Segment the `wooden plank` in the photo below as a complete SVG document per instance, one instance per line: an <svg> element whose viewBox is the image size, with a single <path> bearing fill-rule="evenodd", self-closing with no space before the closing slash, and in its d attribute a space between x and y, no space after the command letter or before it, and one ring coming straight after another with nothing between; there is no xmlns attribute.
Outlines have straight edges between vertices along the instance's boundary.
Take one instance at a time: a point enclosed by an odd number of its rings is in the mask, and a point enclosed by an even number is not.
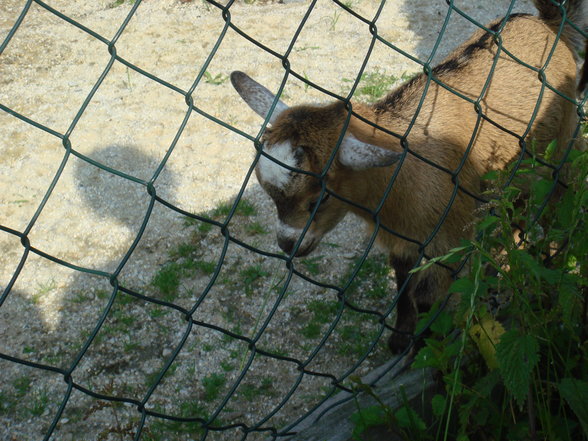
<svg viewBox="0 0 588 441"><path fill-rule="evenodd" d="M288 432L298 432L290 437L279 438L290 441L350 441L354 426L350 416L358 411L358 407L363 408L378 404L374 398L364 392L360 392L356 399L352 399L352 394L342 391L327 401ZM396 358L373 370L362 378L363 384L372 384L372 389L382 402L394 409L400 407L403 403L403 394L409 402L421 396L427 396L433 385L432 371L428 370L412 370L406 369L407 361ZM401 439L389 433L385 437L386 441L395 441Z"/></svg>

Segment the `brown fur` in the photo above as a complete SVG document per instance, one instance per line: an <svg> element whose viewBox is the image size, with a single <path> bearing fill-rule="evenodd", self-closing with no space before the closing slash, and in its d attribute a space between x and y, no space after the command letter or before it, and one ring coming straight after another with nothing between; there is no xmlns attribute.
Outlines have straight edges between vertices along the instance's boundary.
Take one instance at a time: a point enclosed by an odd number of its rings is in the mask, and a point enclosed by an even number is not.
<svg viewBox="0 0 588 441"><path fill-rule="evenodd" d="M511 16L500 34L504 50L497 55L498 47L490 34L480 30L458 48L431 73L452 92L421 74L373 105L353 104L347 132L363 142L401 153L405 151L400 139L404 134L409 151L398 165L400 169L390 193L378 214L380 223L393 233L380 229L378 240L389 250L391 263L396 270L399 289L407 282L398 304L397 329L407 334L413 333L418 312L428 309L434 301L444 298L452 279L451 272L439 265L409 277L408 270L417 263L423 252L430 257L442 255L459 244L461 238L470 237L476 202L468 193L479 194L480 176L491 170L501 170L521 155L521 144L529 150L531 141L540 152L555 138L562 150L570 141L577 122L574 102L577 84L575 56L564 35L564 44L558 44L544 73L548 84L571 99L565 99L542 85L537 72L520 64L513 56L538 69L544 66L555 41L555 24L530 15ZM270 155L272 145L288 141L305 151L299 167L316 175L297 174L289 189L272 194L282 221L295 228L303 228L309 220L309 206L320 197L322 182L320 178L339 139L349 114L342 102L323 107L299 106L283 111L265 135L264 143ZM335 196L322 203L308 231L319 239L302 251L311 252L320 238L335 226L349 210L374 225L374 213L397 166L356 170L343 166L337 157L325 176L326 188ZM409 342L407 337L393 336L389 343L393 350L402 350ZM455 179L445 170L456 171L467 153L467 157ZM487 26L496 32L502 21L498 20ZM287 252L294 245L280 243ZM420 101L427 86L427 93L419 110ZM440 229L434 237L429 236L440 224ZM536 109L534 124L528 125ZM476 107L485 117L479 118ZM408 129L416 113L414 125ZM419 245L429 241L424 249Z"/></svg>

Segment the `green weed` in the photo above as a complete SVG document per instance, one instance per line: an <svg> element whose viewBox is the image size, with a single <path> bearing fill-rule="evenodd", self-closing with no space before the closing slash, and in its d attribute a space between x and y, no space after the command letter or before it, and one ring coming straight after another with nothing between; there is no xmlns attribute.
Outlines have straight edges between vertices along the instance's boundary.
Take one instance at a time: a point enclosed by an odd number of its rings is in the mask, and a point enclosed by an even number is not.
<svg viewBox="0 0 588 441"><path fill-rule="evenodd" d="M31 378L27 376L17 378L13 383L13 386L16 391L16 396L20 398L24 396L30 391L32 382Z"/></svg>
<svg viewBox="0 0 588 441"><path fill-rule="evenodd" d="M188 260L181 265L183 269L193 270L197 270L206 275L213 274L217 266L216 262L212 262L201 260L196 260L192 259Z"/></svg>
<svg viewBox="0 0 588 441"><path fill-rule="evenodd" d="M338 301L311 300L307 306L307 308L311 314L311 318L301 330L301 333L305 338L312 339L318 338L321 334L323 326L332 321L340 307Z"/></svg>
<svg viewBox="0 0 588 441"><path fill-rule="evenodd" d="M205 234L211 231L214 224L203 222L199 224L198 229L199 232Z"/></svg>
<svg viewBox="0 0 588 441"><path fill-rule="evenodd" d="M267 230L261 223L256 221L245 226L245 230L247 234L252 235L264 235L269 234Z"/></svg>
<svg viewBox="0 0 588 441"><path fill-rule="evenodd" d="M239 392L247 401L251 401L260 397L261 396L273 396L275 392L273 384L273 379L266 377L262 379L262 380L260 385L248 384L242 384L239 388Z"/></svg>
<svg viewBox="0 0 588 441"><path fill-rule="evenodd" d="M82 292L77 292L72 296L71 301L71 302L80 304L92 300L92 297L86 293Z"/></svg>
<svg viewBox="0 0 588 441"><path fill-rule="evenodd" d="M316 50L320 49L320 46L302 46L300 47L295 47L294 50L296 52L301 52L309 50ZM306 75L303 76L306 78Z"/></svg>
<svg viewBox="0 0 588 441"><path fill-rule="evenodd" d="M301 260L301 264L305 267L309 274L316 276L320 273L320 267L319 262L325 257L321 255L322 256L318 256L310 258L306 258Z"/></svg>
<svg viewBox="0 0 588 441"><path fill-rule="evenodd" d="M46 391L42 390L39 394L35 399L32 405L27 409L32 416L37 417L42 416L45 411L49 402L49 397Z"/></svg>
<svg viewBox="0 0 588 441"><path fill-rule="evenodd" d="M391 284L392 278L386 255L375 255L369 256L365 259L354 280L349 286L347 290L347 299L353 303L364 303L368 300L379 300L391 298ZM361 259L357 259L342 279L340 285L347 283Z"/></svg>
<svg viewBox="0 0 588 441"><path fill-rule="evenodd" d="M236 207L235 212L236 215L248 217L253 216L257 214L257 210L254 204L245 198L241 198ZM228 216L233 208L234 202L222 202L215 208L210 212L211 217L215 218L224 217Z"/></svg>
<svg viewBox="0 0 588 441"><path fill-rule="evenodd" d="M111 3L107 5L107 8L112 9L120 6L126 3L130 4L128 5L132 5L134 4L136 0L116 0Z"/></svg>
<svg viewBox="0 0 588 441"><path fill-rule="evenodd" d="M226 375L214 373L207 376L202 379L202 385L204 388L204 400L208 402L215 401L220 395L223 389L226 384L227 380Z"/></svg>
<svg viewBox="0 0 588 441"><path fill-rule="evenodd" d="M187 243L183 244L180 244L177 248L173 250L169 253L171 257L175 259L183 257L188 257L197 252L198 248L195 244Z"/></svg>
<svg viewBox="0 0 588 441"><path fill-rule="evenodd" d="M136 350L141 346L137 343L133 342L128 342L124 344L124 351L127 352L131 352Z"/></svg>
<svg viewBox="0 0 588 441"><path fill-rule="evenodd" d="M321 19L321 21L324 21L329 27L329 31L334 31L343 11L337 9L336 8L331 16L326 16Z"/></svg>
<svg viewBox="0 0 588 441"><path fill-rule="evenodd" d="M172 263L163 267L155 276L152 281L152 285L160 291L164 300L169 301L173 301L177 296L177 292L180 285L181 266L176 263Z"/></svg>
<svg viewBox="0 0 588 441"><path fill-rule="evenodd" d="M214 76L207 71L205 72L204 73L204 79L206 83L216 85L220 85L224 83L228 80L228 76L222 74L218 74Z"/></svg>
<svg viewBox="0 0 588 441"><path fill-rule="evenodd" d="M221 368L226 372L230 372L234 370L235 368L236 367L232 364L226 361L222 361L220 364Z"/></svg>
<svg viewBox="0 0 588 441"><path fill-rule="evenodd" d="M53 278L47 282L43 283L37 283L37 292L32 296L32 300L34 304L38 304L42 298L57 288L57 284Z"/></svg>
<svg viewBox="0 0 588 441"><path fill-rule="evenodd" d="M356 99L369 103L372 103L387 94L393 86L400 82L403 82L409 79L413 76L405 73L398 77L394 75L388 75L377 70L370 72L364 72L361 77L354 95ZM343 82L352 83L356 80L344 78Z"/></svg>
<svg viewBox="0 0 588 441"><path fill-rule="evenodd" d="M190 437L203 433L202 423L197 421L192 422L169 421L161 419L154 419L145 429L143 438L148 441L160 441L170 439L170 434L185 434ZM201 403L197 401L191 402L183 402L180 406L180 412L183 417L188 418L201 418L204 422L208 417L208 413Z"/></svg>
<svg viewBox="0 0 588 441"><path fill-rule="evenodd" d="M206 275L212 274L216 269L216 263L188 258L182 261L177 261L169 263L162 268L153 278L151 284L161 293L164 300L171 302L177 298L182 278L191 275L194 270L198 271Z"/></svg>
<svg viewBox="0 0 588 441"><path fill-rule="evenodd" d="M247 294L251 294L257 282L261 279L269 276L271 274L269 272L263 269L262 265L252 265L240 271L241 282L245 285L245 289Z"/></svg>
<svg viewBox="0 0 588 441"><path fill-rule="evenodd" d="M157 306L152 308L149 311L149 315L151 318L156 319L164 316L168 314L168 310Z"/></svg>
<svg viewBox="0 0 588 441"><path fill-rule="evenodd" d="M0 415L7 414L11 413L14 409L16 406L16 401L15 397L9 396L3 392L0 391Z"/></svg>
<svg viewBox="0 0 588 441"><path fill-rule="evenodd" d="M305 338L310 339L314 339L318 338L321 334L322 326L322 324L315 321L310 321L306 326L302 328L301 333Z"/></svg>

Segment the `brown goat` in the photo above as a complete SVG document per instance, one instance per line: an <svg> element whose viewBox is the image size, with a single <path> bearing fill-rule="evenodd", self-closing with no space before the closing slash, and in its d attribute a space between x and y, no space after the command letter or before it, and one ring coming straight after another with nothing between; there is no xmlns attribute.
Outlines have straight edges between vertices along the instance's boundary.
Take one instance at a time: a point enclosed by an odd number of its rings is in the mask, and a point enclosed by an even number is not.
<svg viewBox="0 0 588 441"><path fill-rule="evenodd" d="M573 42L579 40L578 33L566 24L560 43L555 44L560 10L547 1L537 1L539 17L519 13L487 25L491 32L480 30L431 71L432 82L426 73L420 74L373 105L336 103L324 106L305 105L289 108L265 88L241 72L232 72L231 83L252 109L265 118L275 101L275 108L262 139L264 155L255 168L259 182L276 204L279 220L277 236L279 246L287 253L302 256L314 250L325 233L334 228L348 212L353 212L372 225L379 219L378 239L389 252L401 294L398 302L396 329L402 333L391 337L389 344L393 351L403 350L409 343L419 314L446 294L453 276L446 268L435 265L424 271L408 275L423 253L429 257L444 255L464 237L470 237L476 202L468 193L480 194L480 176L492 170L501 170L521 155L522 141L533 141L540 152L555 138L559 146L568 146L577 124L576 104L577 70ZM572 0L567 3L567 17L585 30L584 1ZM521 64L518 60L543 72L549 87L544 87L537 71ZM385 191L395 173L393 185L384 202ZM553 92L552 88L572 99L566 99ZM333 154L335 159L325 171Z"/></svg>

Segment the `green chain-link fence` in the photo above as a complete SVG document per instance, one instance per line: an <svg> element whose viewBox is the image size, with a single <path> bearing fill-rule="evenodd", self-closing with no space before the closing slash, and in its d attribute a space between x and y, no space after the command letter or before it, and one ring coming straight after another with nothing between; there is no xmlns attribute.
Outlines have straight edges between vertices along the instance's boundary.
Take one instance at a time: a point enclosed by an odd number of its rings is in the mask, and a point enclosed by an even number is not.
<svg viewBox="0 0 588 441"><path fill-rule="evenodd" d="M71 435L88 439L265 439L278 439L295 434L296 425L341 389L353 393L348 378L366 365L366 360L380 348L379 360L387 359L381 348L384 335L394 332L392 319L396 303L382 259L371 255L377 233L372 234L356 260L343 273L322 277L330 268L316 260L301 261L269 251L255 240L243 239L241 227L245 223L251 231L264 228L247 220L247 189L255 166L253 160L232 203L200 215L173 202L173 197L163 197L160 184L191 119L197 115L237 137L252 142L259 150L262 131L254 136L201 107L194 98L206 84L229 88L223 78L208 73L220 48L233 31L281 64L283 80L278 92L282 94L290 78L329 97L348 102L360 84L376 44L411 61L433 81L431 63L442 44L451 17L460 16L493 35L500 46L500 30L487 29L450 0L444 7L445 18L429 56L421 59L382 35L380 17L385 1L378 4L369 18L355 11L352 5L333 0L330 26L334 27L341 14L363 26L369 43L349 92L342 94L309 80L305 72L296 71L289 61L318 1L306 5L288 46L283 52L262 43L240 27L233 0L224 5L206 0L209 9L222 17L222 24L205 60L186 88L178 86L127 60L118 45L130 22L145 7L142 1L111 3L112 7L128 7L128 13L111 38L39 0L25 2L0 47L0 63L34 8L50 14L53 20L65 21L98 44L109 55L97 79L64 130L0 102L4 114L60 141L64 153L24 227L0 225L6 248L21 253L3 286L0 306L11 315L4 315L4 328L41 320L31 314L57 286L37 284L32 309L12 311L10 304L18 295L19 282L35 258L52 268L66 268L72 275L100 285L92 299L94 317L77 338L47 353L33 343L7 344L8 331L2 333L1 415L9 424L1 430L3 439L28 439L33 433L46 439L66 439L67 424L103 428L94 433ZM130 184L140 197L121 209L133 210L142 200L146 207L134 221L133 240L107 272L50 251L52 242L77 239L57 236L39 246L33 238L36 225L60 194L59 187L74 156L97 174L104 172L123 187ZM132 89L132 77L157 84L185 101L181 123L149 177L143 178L109 165L108 155L120 155L125 148L111 148L99 158L83 152L83 140L74 140L77 128L117 67L124 66ZM184 234L191 236L191 242L172 251L170 261L154 265L163 268L143 284L125 284L125 272L158 210L170 210L187 219ZM160 360L139 389L113 379L110 384L93 387L93 377L146 376L127 361L125 351L143 353L153 348L132 334L137 325L158 328L157 338L167 338L167 350L153 358ZM274 325L293 295L290 291L296 282L328 294L329 301L315 300L288 311L300 317ZM259 315L250 319L251 325L246 332L240 327L245 320L231 302L261 302ZM237 299L223 297L223 290L229 290L237 282L224 272L226 268L238 268L243 296ZM306 338L309 343L297 352L281 345L267 345L267 334L289 341ZM191 297L178 299L179 286L197 272L206 283L193 285ZM35 390L33 377L62 379L63 388ZM191 260L195 241L210 247L207 261ZM62 317L57 329L78 318L64 303L59 313ZM316 395L298 398L302 383L316 381ZM204 373L198 367L198 359L213 359L217 371ZM254 402L268 401L269 406L253 417L247 415ZM378 301L361 303L354 296L357 291L374 294ZM209 302L225 309L223 320L213 319ZM3 133L3 164L10 163L8 135ZM123 348L108 338L122 333L128 337ZM126 148L128 161L141 161L139 152ZM181 360L188 353L193 353L192 367L185 367ZM306 319L298 330L278 327ZM337 345L348 349L333 353L333 335L338 334ZM263 278L271 279L270 287L262 290L257 283ZM334 368L341 358L353 359L342 369ZM172 404L157 400L164 395L172 396ZM296 405L278 419L274 419L296 400ZM101 348L102 359L96 363L96 347ZM192 382L200 385L199 393L191 392ZM504 12L508 17L515 5L514 0ZM583 102L577 102L578 112L583 119ZM511 134L525 146L524 135ZM472 105L472 112L479 102L464 96ZM245 257L231 256L236 247ZM190 33L201 32L196 22ZM72 405L90 399L85 407ZM35 428L23 435L23 426ZM180 369L185 379L176 379ZM158 103L144 102L150 108ZM248 266L248 259L259 263ZM84 187L93 187L90 179Z"/></svg>

